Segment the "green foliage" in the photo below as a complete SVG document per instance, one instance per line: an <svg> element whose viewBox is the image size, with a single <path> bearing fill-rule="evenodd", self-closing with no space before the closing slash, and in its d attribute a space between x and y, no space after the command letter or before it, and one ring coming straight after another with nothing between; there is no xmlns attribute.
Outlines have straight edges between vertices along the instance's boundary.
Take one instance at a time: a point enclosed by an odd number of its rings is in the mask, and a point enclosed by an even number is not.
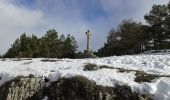
<svg viewBox="0 0 170 100"><path fill-rule="evenodd" d="M25 33L20 36L20 38L16 39L16 40L11 46L4 56L4 57L13 58L34 58L38 57L59 58L75 58L75 57L77 50L77 43L74 37L69 35L68 35L66 39L64 35L62 35L59 37L57 32L55 31L57 30L51 29L53 30L48 30L44 37L38 38L38 37L34 35L30 36L27 36Z"/></svg>
<svg viewBox="0 0 170 100"><path fill-rule="evenodd" d="M105 43L104 47L100 49L99 48L98 55L101 56L118 55L125 54L130 54L137 53L142 51L143 39L144 36L143 31L142 24L140 23L138 23L130 19L126 20L122 21L122 22L119 26L117 30L112 29L109 33L107 39L107 43Z"/></svg>
<svg viewBox="0 0 170 100"><path fill-rule="evenodd" d="M76 58L80 58L78 59L84 58L84 53L80 51L76 54Z"/></svg>
<svg viewBox="0 0 170 100"><path fill-rule="evenodd" d="M68 35L66 39L65 40L62 51L63 55L64 58L68 58L67 57L71 58L75 58L76 54L77 48L78 47L75 39L73 36Z"/></svg>
<svg viewBox="0 0 170 100"><path fill-rule="evenodd" d="M168 36L167 38L165 23L168 23L165 21L169 19L167 19L168 14L168 10L167 6L163 5L153 5L152 10L148 13L150 14L146 14L144 17L148 24L149 24L150 28L150 30L149 30L152 35L153 45L153 49L158 50L167 48L165 46L166 41L163 40L167 40Z"/></svg>
<svg viewBox="0 0 170 100"><path fill-rule="evenodd" d="M153 6L150 12L144 16L145 19L148 24L149 25L143 25L132 20L131 19L122 21L122 22L115 31L115 29L113 29L108 33L107 41L102 48L99 49L96 55L101 56L121 55L128 54L134 54L139 53L150 50L156 50L156 51L164 49L170 49L170 2L166 5L153 5Z"/></svg>

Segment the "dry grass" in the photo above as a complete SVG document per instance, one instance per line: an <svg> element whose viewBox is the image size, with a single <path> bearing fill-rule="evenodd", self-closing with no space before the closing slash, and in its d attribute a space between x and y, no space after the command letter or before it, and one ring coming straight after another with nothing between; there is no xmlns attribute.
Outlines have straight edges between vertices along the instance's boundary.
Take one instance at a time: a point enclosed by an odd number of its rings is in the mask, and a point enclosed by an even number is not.
<svg viewBox="0 0 170 100"><path fill-rule="evenodd" d="M84 71L93 71L97 70L97 66L98 65L89 63L84 66Z"/></svg>
<svg viewBox="0 0 170 100"><path fill-rule="evenodd" d="M62 61L62 60L50 59L43 59L40 61L45 62L53 62Z"/></svg>
<svg viewBox="0 0 170 100"><path fill-rule="evenodd" d="M97 64L91 64L89 63L84 66L84 71L94 71L105 68L106 69L113 69L117 70L117 72L121 73L125 73L125 72L127 73L131 72L135 72L135 77L136 75L135 82L141 83L144 82L151 82L155 79L157 79L163 77L170 77L170 75L163 75L153 74L149 74L143 71L135 70L120 68L112 67L104 65L100 66L95 65Z"/></svg>

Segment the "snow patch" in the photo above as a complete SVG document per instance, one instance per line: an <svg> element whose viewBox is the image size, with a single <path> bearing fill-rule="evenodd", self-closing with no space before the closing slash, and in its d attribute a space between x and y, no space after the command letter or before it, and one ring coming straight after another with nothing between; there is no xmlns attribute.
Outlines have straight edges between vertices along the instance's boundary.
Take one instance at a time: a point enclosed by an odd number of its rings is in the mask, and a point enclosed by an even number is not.
<svg viewBox="0 0 170 100"><path fill-rule="evenodd" d="M95 81L97 85L108 86L114 87L116 84L123 85L127 85L131 87L133 91L136 91L142 94L150 94L156 100L170 100L170 78L166 77L161 77L163 78L156 79L150 83L146 82L139 83L135 82L135 77L136 79L135 72L133 71L120 73L122 72L117 71L117 69L110 69L104 68L93 71L85 71L83 70L85 65L90 63L91 64L95 64L99 66L104 65L111 67L117 68L121 68L125 69L130 70L144 71L145 73L163 75L170 75L170 54L161 54L157 55L143 54L139 54L141 55L136 55L116 56L101 58L79 59L51 59L54 61L41 61L45 58L40 58L29 60L25 60L15 61L12 59L0 60L0 85L1 85L10 80L18 76L25 76L34 75L40 77L46 77L51 82L57 81L58 79L63 77L66 78L77 76L79 75L87 78L90 80ZM44 100L48 100L48 96L47 99L45 97Z"/></svg>

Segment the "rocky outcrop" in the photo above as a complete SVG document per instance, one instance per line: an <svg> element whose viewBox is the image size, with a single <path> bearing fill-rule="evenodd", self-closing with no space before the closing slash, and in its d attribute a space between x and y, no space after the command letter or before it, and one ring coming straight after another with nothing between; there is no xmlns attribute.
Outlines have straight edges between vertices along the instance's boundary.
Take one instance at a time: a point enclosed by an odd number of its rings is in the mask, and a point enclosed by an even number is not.
<svg viewBox="0 0 170 100"><path fill-rule="evenodd" d="M115 88L111 87L105 87L96 85L96 83L92 81L90 81L85 78L81 76L76 77L61 79L56 82L52 83L47 89L46 95L48 95L49 99L52 100L139 100L138 94L137 93L133 93L130 87L126 86L115 86Z"/></svg>
<svg viewBox="0 0 170 100"><path fill-rule="evenodd" d="M78 77L66 78L62 78L57 81L52 83L47 87L44 79L43 78L29 77L17 77L17 78L6 83L0 87L0 100L41 100L45 97L49 99L47 100L140 100L141 96L139 94L135 93L134 94L129 86L121 86L117 85L114 87L107 87L96 85L96 83L87 79L86 78L81 76L76 76Z"/></svg>
<svg viewBox="0 0 170 100"><path fill-rule="evenodd" d="M6 83L0 87L0 100L25 100L30 98L40 91L45 85L45 83L43 79L42 78L38 78L32 77L34 78L26 77L18 77L13 80L10 80L12 81Z"/></svg>

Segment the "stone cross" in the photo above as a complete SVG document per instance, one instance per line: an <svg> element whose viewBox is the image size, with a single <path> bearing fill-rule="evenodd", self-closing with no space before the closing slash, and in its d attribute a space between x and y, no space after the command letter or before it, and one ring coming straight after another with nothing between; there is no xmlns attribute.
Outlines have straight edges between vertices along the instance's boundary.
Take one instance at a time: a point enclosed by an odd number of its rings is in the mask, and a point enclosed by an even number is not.
<svg viewBox="0 0 170 100"><path fill-rule="evenodd" d="M91 34L89 30L86 32L87 40L87 50L90 50L90 40Z"/></svg>

